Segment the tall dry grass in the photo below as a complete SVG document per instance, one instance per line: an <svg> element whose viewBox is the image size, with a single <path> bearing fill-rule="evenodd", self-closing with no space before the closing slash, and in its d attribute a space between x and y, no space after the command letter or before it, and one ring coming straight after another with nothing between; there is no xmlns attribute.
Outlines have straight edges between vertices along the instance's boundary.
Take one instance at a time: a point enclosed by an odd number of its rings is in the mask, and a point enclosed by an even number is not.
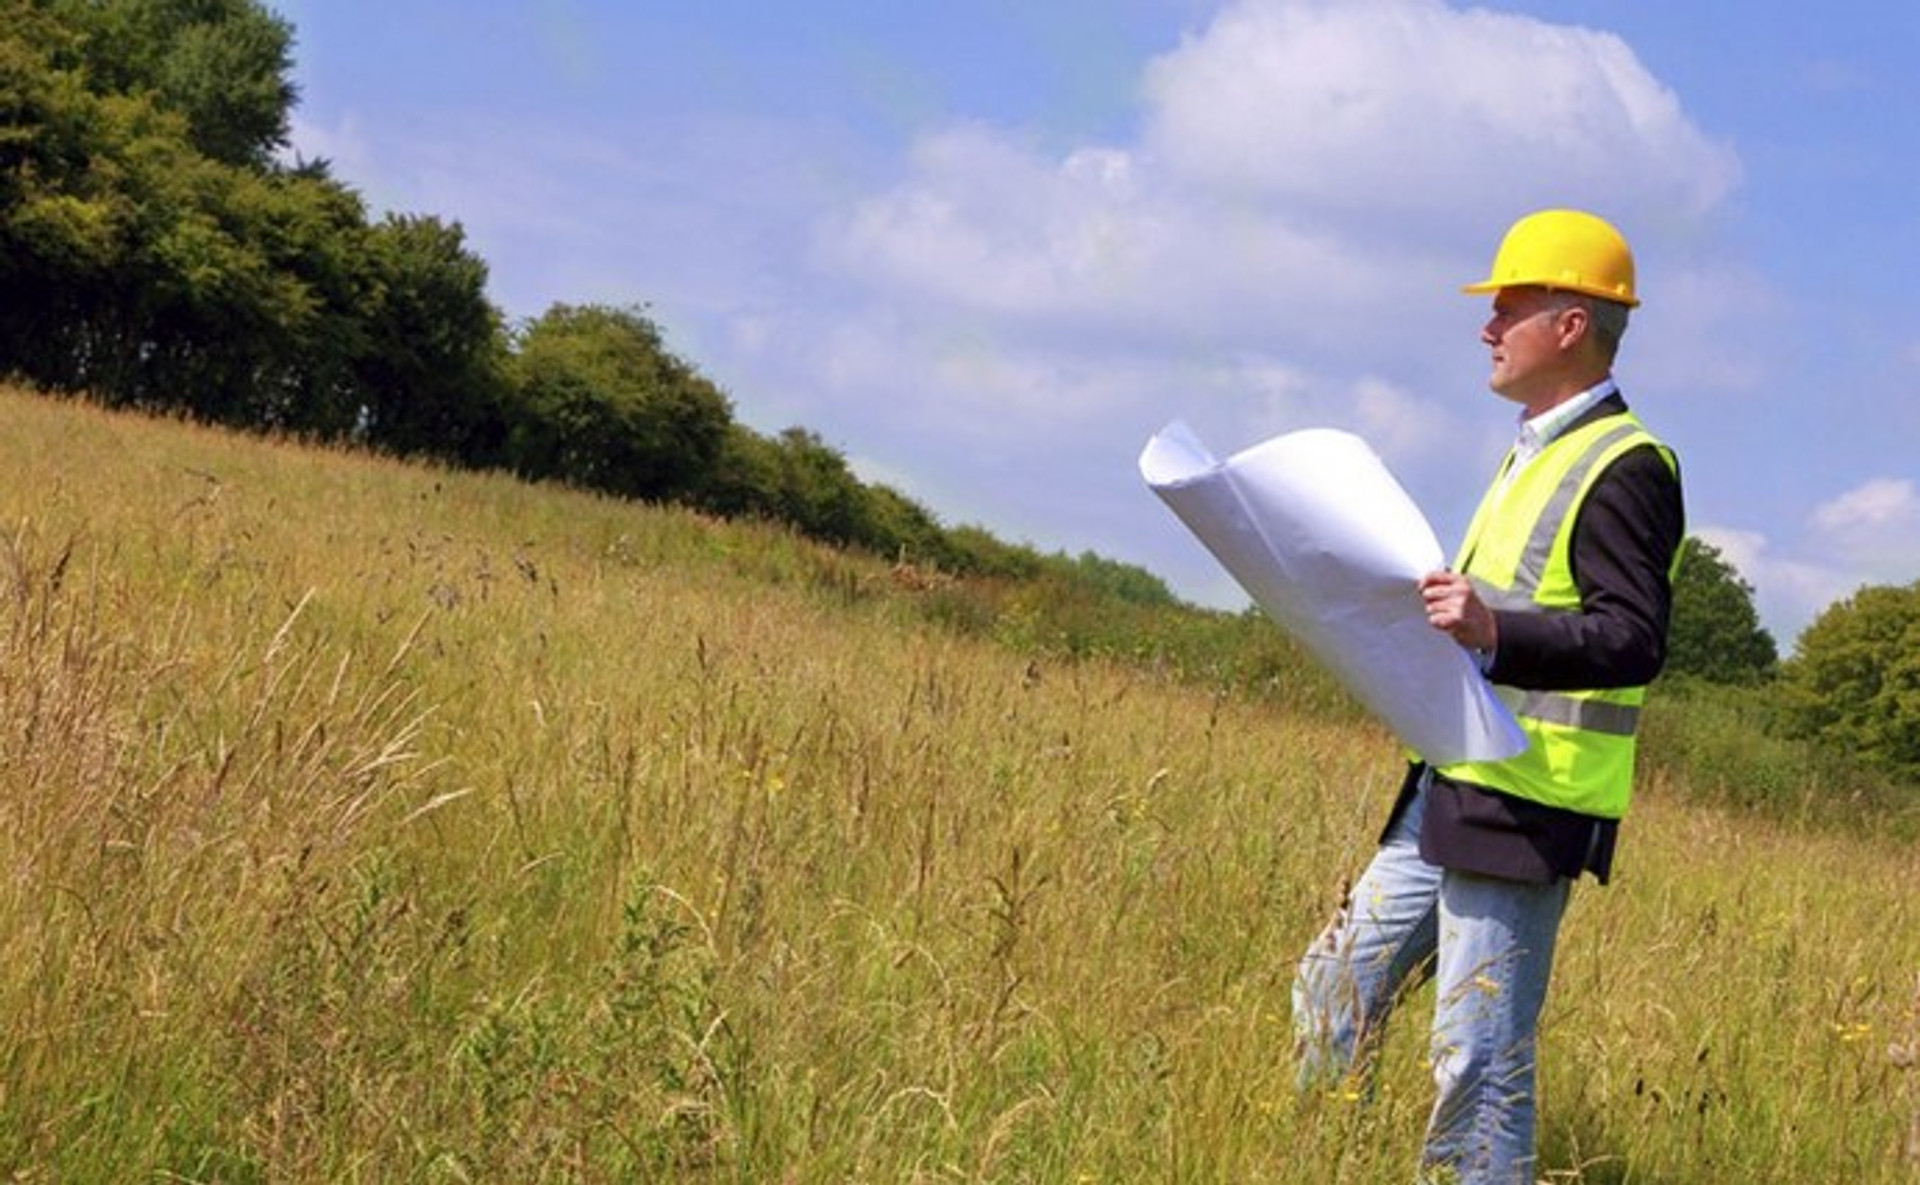
<svg viewBox="0 0 1920 1185"><path fill-rule="evenodd" d="M1409 1000L1372 1102L1294 1092L1286 1008L1291 962L1368 848L1397 776L1392 743L1374 728L1095 663L1053 663L927 627L883 567L815 551L776 531L101 413L12 393L0 397L9 478L0 496L0 922L0 1164L25 1181L1400 1181L1409 1178L1427 1099L1422 998ZM1569 1182L1914 1180L1920 953L1913 850L1700 807L1656 770L1630 824L1618 884L1577 894L1547 1025L1542 1177Z"/></svg>

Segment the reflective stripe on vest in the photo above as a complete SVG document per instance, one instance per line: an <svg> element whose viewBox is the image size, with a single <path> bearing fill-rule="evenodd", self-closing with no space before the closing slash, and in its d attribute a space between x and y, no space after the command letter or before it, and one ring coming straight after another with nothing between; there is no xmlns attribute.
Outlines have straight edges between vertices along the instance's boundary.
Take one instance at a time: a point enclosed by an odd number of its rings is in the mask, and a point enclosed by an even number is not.
<svg viewBox="0 0 1920 1185"><path fill-rule="evenodd" d="M1576 498L1597 465L1613 445L1630 436L1645 433L1640 425L1630 420L1601 435L1562 479L1536 519L1516 570L1513 586L1503 590L1475 581L1483 600L1492 608L1525 610L1537 608L1535 599L1552 553L1554 542Z"/></svg>
<svg viewBox="0 0 1920 1185"><path fill-rule="evenodd" d="M1672 455L1630 414L1599 420L1555 439L1503 488L1490 491L1476 514L1455 567L1469 576L1482 600L1493 609L1542 613L1573 613L1581 610L1568 555L1572 526L1583 498L1605 466L1631 449L1652 443L1672 465ZM1495 685L1494 692L1516 717L1529 740L1526 751L1498 762L1461 762L1439 767L1443 776L1551 805L1603 817L1620 817L1630 798L1636 733L1645 687L1576 691L1534 691Z"/></svg>
<svg viewBox="0 0 1920 1185"><path fill-rule="evenodd" d="M1558 534L1579 493L1612 446L1632 436L1645 434L1639 423L1626 419L1600 435L1558 483L1533 525L1516 570L1513 586L1501 590L1476 579L1476 588L1489 608L1536 611L1544 609L1535 600ZM1638 705L1606 702L1558 693L1495 686L1496 694L1516 716L1612 735L1634 736L1640 715Z"/></svg>
<svg viewBox="0 0 1920 1185"><path fill-rule="evenodd" d="M1640 712L1639 705L1581 698L1553 692L1531 691L1496 685L1492 688L1496 696L1514 715L1608 735L1631 736L1636 733Z"/></svg>

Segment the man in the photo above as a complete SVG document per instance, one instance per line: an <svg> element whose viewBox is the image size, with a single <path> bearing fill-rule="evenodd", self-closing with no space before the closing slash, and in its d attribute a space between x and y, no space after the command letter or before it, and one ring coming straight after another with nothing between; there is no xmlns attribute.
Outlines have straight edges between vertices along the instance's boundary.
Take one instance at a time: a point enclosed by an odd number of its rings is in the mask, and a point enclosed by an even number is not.
<svg viewBox="0 0 1920 1185"><path fill-rule="evenodd" d="M1520 435L1476 512L1452 570L1430 573L1419 582L1427 619L1473 653L1528 737L1525 751L1503 761L1411 765L1375 856L1334 919L1301 960L1293 992L1303 1083L1365 1074L1396 995L1409 980L1434 976L1437 994L1430 1052L1438 1094L1422 1151L1425 1174L1435 1180L1532 1185L1535 1136L1535 1035L1563 911L1574 879L1589 871L1604 885L1631 790L1635 727L1645 688L1664 664L1673 570L1685 526L1677 462L1628 409L1611 375L1614 357L1636 299L1631 251L1615 229L1590 213L1549 209L1519 220L1500 243L1489 278L1462 290L1494 296L1481 339L1491 352L1492 391L1519 405Z"/></svg>

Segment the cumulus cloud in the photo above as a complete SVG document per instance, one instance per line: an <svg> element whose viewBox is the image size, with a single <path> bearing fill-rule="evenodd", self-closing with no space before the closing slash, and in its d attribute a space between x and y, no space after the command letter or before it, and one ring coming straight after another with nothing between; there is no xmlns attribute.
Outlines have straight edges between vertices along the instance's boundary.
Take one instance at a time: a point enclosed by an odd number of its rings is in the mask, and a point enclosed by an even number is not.
<svg viewBox="0 0 1920 1185"><path fill-rule="evenodd" d="M1817 562L1778 551L1765 533L1706 524L1692 532L1718 550L1755 592L1754 601L1761 619L1785 652L1801 629L1811 622L1824 607L1856 590L1864 581L1835 564Z"/></svg>
<svg viewBox="0 0 1920 1185"><path fill-rule="evenodd" d="M1123 152L1088 147L1052 162L992 128L962 125L923 138L913 153L914 180L860 205L832 244L837 256L877 285L909 290L965 308L1014 316L1060 318L1096 305L1124 311L1144 300L1145 266L1156 252L1153 217L1140 207L1134 160Z"/></svg>
<svg viewBox="0 0 1920 1185"><path fill-rule="evenodd" d="M1336 4L1293 0L1243 0L1146 70L1144 127L1138 142L1049 153L1000 128L959 125L918 144L907 181L862 203L830 236L834 264L900 294L1069 328L1121 327L1214 345L1293 338L1294 349L1352 340L1351 348L1382 349L1381 337L1355 316L1413 306L1417 293L1445 294L1478 271L1504 223L1533 205L1576 200L1667 224L1717 204L1739 176L1732 152L1703 136L1621 40L1605 34L1423 0L1372 0Z"/></svg>
<svg viewBox="0 0 1920 1185"><path fill-rule="evenodd" d="M1713 526L1700 526L1691 532L1717 550L1721 555L1750 585L1753 581L1753 574L1764 564L1768 543L1766 536L1759 532Z"/></svg>
<svg viewBox="0 0 1920 1185"><path fill-rule="evenodd" d="M897 295L999 318L1007 332L1077 334L1123 332L1192 345L1230 341L1267 330L1294 299L1320 289L1352 288L1355 275L1381 272L1336 239L1257 208L1190 189L1179 175L1136 149L1090 146L1051 158L1000 129L965 125L928 136L914 150L912 179L859 205L829 238L829 259L849 275Z"/></svg>
<svg viewBox="0 0 1920 1185"><path fill-rule="evenodd" d="M650 300L683 349L735 393L743 418L765 428L804 423L943 515L1148 564L1188 592L1218 581L1217 569L1150 500L1131 468L1141 443L1169 418L1187 418L1224 450L1297 426L1341 426L1364 434L1441 523L1447 498L1470 506L1511 422L1484 390L1484 358L1474 343L1482 309L1455 290L1481 270L1510 219L1546 202L1603 210L1640 245L1684 243L1740 178L1733 152L1704 133L1623 41L1604 33L1430 0L1229 0L1207 24L1144 66L1134 133L1067 145L964 117L918 136L904 157L795 120L597 112L572 124L442 121L372 144L350 124L296 129L296 142L356 162L346 172L398 207L446 211L468 226L511 308L530 313L552 300ZM1692 257L1662 278L1661 316L1684 314L1685 335L1634 332L1636 360L1670 358L1675 390L1756 379L1716 327L1746 311L1741 277Z"/></svg>
<svg viewBox="0 0 1920 1185"><path fill-rule="evenodd" d="M1807 550L1823 562L1847 573L1846 593L1862 584L1908 584L1920 573L1920 489L1913 480L1904 478L1877 478L1868 480L1816 507L1809 517Z"/></svg>
<svg viewBox="0 0 1920 1185"><path fill-rule="evenodd" d="M1434 448L1434 441L1445 439L1450 417L1434 400L1421 398L1409 390L1386 380L1369 376L1356 381L1353 391L1353 410L1358 430L1384 455L1390 457L1409 457Z"/></svg>
<svg viewBox="0 0 1920 1185"><path fill-rule="evenodd" d="M1591 205L1630 226L1684 227L1724 198L1740 174L1732 151L1703 134L1624 42L1608 34L1426 0L1239 0L1145 69L1140 134L1124 142L1058 147L1027 140L1017 129L962 122L920 138L900 180L823 221L817 262L855 297L831 333L871 376L910 375L916 394L938 393L926 414L946 432L1018 434L1043 425L1045 465L1070 452L1099 455L1118 483L1143 434L1172 416L1212 422L1225 449L1289 428L1318 424L1359 430L1413 484L1455 481L1468 501L1510 424L1483 401L1484 363L1472 341L1481 316L1456 290L1481 270L1510 218L1546 202ZM1691 283L1699 340L1711 341L1712 293L1730 288L1704 271ZM1687 356L1690 384L1715 371L1711 348ZM847 324L882 317L884 332Z"/></svg>
<svg viewBox="0 0 1920 1185"><path fill-rule="evenodd" d="M1920 572L1920 488L1909 478L1877 478L1862 483L1815 507L1807 516L1803 529L1778 539L1760 532L1713 525L1698 527L1694 533L1718 549L1756 590L1756 601L1763 619L1789 639L1828 606L1868 585L1905 585Z"/></svg>
<svg viewBox="0 0 1920 1185"><path fill-rule="evenodd" d="M1920 529L1920 498L1913 481L1905 479L1883 478L1869 481L1819 506L1812 516L1812 523L1821 530L1839 534L1876 533L1888 530Z"/></svg>
<svg viewBox="0 0 1920 1185"><path fill-rule="evenodd" d="M1676 97L1647 71L1624 41L1608 34L1480 9L1460 11L1436 0L1251 0L1229 7L1209 29L1154 64L1148 74L1150 149L1190 176L1295 202L1321 216L1340 219L1430 211L1499 209L1562 200L1568 192L1604 194L1641 210L1661 206L1698 214L1720 203L1739 177L1732 151L1707 139L1686 117Z"/></svg>

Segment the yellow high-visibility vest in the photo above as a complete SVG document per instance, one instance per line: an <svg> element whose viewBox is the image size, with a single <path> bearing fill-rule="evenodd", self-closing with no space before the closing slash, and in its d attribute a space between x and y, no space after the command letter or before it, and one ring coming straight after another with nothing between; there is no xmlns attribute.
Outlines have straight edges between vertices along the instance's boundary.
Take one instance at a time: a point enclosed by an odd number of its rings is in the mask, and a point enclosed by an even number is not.
<svg viewBox="0 0 1920 1185"><path fill-rule="evenodd" d="M1481 501L1456 558L1456 569L1470 577L1483 601L1491 608L1555 613L1579 611L1581 602L1571 569L1571 540L1578 511L1594 482L1611 462L1631 449L1652 444L1677 474L1675 458L1631 413L1600 418L1555 438L1503 489L1498 479ZM1513 712L1529 743L1521 754L1501 761L1456 763L1437 767L1440 775L1582 814L1614 819L1623 816L1631 799L1636 731L1646 687L1554 692L1529 691L1495 684L1495 693Z"/></svg>

